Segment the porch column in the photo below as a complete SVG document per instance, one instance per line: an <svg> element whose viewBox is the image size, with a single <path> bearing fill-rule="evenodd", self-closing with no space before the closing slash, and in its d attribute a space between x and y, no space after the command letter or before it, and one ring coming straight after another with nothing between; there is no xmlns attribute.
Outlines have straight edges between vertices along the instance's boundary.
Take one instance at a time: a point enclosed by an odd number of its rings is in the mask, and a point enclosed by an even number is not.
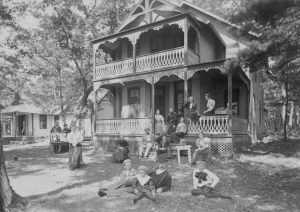
<svg viewBox="0 0 300 212"><path fill-rule="evenodd" d="M228 78L228 135L232 135L232 73L229 69Z"/></svg>
<svg viewBox="0 0 300 212"><path fill-rule="evenodd" d="M188 84L187 75L187 71L185 71L184 74L184 102L187 102L188 100ZM188 111L184 110L184 120L187 126L188 123L187 120L187 112Z"/></svg>
<svg viewBox="0 0 300 212"><path fill-rule="evenodd" d="M135 34L131 35L133 36L133 42L132 40L133 50L133 73L136 74L136 41L137 43Z"/></svg>
<svg viewBox="0 0 300 212"><path fill-rule="evenodd" d="M187 65L188 65L188 20L186 17L184 20L184 30L183 28L184 36L184 64Z"/></svg>
<svg viewBox="0 0 300 212"><path fill-rule="evenodd" d="M34 136L34 114L32 112L32 136Z"/></svg>
<svg viewBox="0 0 300 212"><path fill-rule="evenodd" d="M99 83L95 83L93 84L94 100L94 119L91 121L93 121L93 125L92 126L94 127L91 127L93 130L92 136L96 135L96 118L97 104L97 100L96 102L97 96L97 91L101 86L101 84Z"/></svg>
<svg viewBox="0 0 300 212"><path fill-rule="evenodd" d="M3 114L0 114L1 120L0 127L1 133L0 131L0 136L1 142L4 134L4 129L3 118Z"/></svg>
<svg viewBox="0 0 300 212"><path fill-rule="evenodd" d="M151 116L152 124L152 131L153 135L155 132L155 89L154 78L152 75L151 80L151 101L152 99L151 103L152 113L151 112L152 118Z"/></svg>

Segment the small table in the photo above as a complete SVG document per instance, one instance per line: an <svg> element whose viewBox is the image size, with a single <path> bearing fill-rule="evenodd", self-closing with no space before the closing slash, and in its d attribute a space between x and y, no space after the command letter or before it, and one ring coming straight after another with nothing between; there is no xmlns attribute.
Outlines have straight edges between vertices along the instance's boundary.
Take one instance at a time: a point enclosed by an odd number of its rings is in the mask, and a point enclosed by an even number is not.
<svg viewBox="0 0 300 212"><path fill-rule="evenodd" d="M177 152L178 163L179 165L181 164L180 161L180 151L183 150L188 150L188 160L190 164L191 162L191 147L190 145L186 145L184 146L176 146Z"/></svg>
<svg viewBox="0 0 300 212"><path fill-rule="evenodd" d="M68 152L69 150L69 143L67 142L52 142L50 143L51 147L51 154L56 153L58 152L55 151L55 147L57 147L61 146L61 152Z"/></svg>

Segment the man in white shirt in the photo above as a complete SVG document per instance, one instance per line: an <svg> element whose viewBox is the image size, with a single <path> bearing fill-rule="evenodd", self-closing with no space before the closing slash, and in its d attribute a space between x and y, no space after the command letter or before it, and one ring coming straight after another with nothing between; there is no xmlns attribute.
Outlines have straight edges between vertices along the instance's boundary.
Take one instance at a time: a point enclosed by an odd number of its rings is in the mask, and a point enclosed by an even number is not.
<svg viewBox="0 0 300 212"><path fill-rule="evenodd" d="M139 157L141 160L143 152L145 149L144 155L144 159L147 159L148 155L149 152L154 145L154 135L150 133L150 129L151 128L147 127L145 129L145 134L142 135L141 141L139 145Z"/></svg>
<svg viewBox="0 0 300 212"><path fill-rule="evenodd" d="M221 198L232 199L232 197L230 196L221 194L214 191L213 190L213 189L217 184L219 182L219 178L213 173L206 169L205 168L206 165L205 161L198 161L197 164L197 168L194 169L193 174L193 190L191 191L192 195L196 196L203 195L208 198Z"/></svg>

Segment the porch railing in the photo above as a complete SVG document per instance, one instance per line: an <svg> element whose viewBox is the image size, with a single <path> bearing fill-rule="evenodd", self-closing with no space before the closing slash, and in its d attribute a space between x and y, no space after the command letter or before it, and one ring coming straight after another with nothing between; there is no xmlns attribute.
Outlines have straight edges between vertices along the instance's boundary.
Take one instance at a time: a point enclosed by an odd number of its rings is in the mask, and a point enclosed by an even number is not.
<svg viewBox="0 0 300 212"><path fill-rule="evenodd" d="M151 54L144 56L137 57L136 62L136 71L139 72L147 71L155 69L159 69L162 68L176 66L185 64L184 63L184 49L185 48L182 47L174 49Z"/></svg>
<svg viewBox="0 0 300 212"><path fill-rule="evenodd" d="M96 66L95 75L95 79L100 79L100 78L117 76L121 75L125 75L131 73L133 73L133 60L132 58L116 62L112 62L98 66Z"/></svg>
<svg viewBox="0 0 300 212"><path fill-rule="evenodd" d="M140 134L144 133L144 129L147 127L152 128L151 125L151 119L149 118L136 118L134 119L109 119L97 120L96 123L96 133L99 134L116 134L120 133L129 134Z"/></svg>
<svg viewBox="0 0 300 212"><path fill-rule="evenodd" d="M232 133L235 134L244 134L248 133L248 120L237 116L233 116L232 119Z"/></svg>
<svg viewBox="0 0 300 212"><path fill-rule="evenodd" d="M228 116L208 116L206 117L200 117L198 122L196 123L192 122L189 118L188 121L188 127L187 125L188 130L188 134L197 134L201 131L206 134L227 134L228 132Z"/></svg>

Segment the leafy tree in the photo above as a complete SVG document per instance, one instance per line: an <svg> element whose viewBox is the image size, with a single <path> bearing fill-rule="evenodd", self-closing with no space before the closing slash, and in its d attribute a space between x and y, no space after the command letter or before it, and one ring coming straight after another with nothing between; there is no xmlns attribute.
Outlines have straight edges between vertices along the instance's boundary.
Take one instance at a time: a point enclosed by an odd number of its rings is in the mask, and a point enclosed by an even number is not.
<svg viewBox="0 0 300 212"><path fill-rule="evenodd" d="M241 0L241 6L235 9L231 18L231 21L241 26L240 30L231 33L241 37L245 36L249 33L260 33L257 39L253 39L248 42L250 48L241 52L236 62L238 64L242 64L251 68L251 72L261 71L265 73L268 80L272 80L276 89L272 90L276 92L280 91L280 98L275 98L282 108L283 130L285 141L287 138L287 130L288 114L287 110L290 108L291 102L298 104L299 84L300 68L299 70L300 45L299 41L300 37L300 2L295 0L282 1L280 0L251 0L253 1Z"/></svg>

